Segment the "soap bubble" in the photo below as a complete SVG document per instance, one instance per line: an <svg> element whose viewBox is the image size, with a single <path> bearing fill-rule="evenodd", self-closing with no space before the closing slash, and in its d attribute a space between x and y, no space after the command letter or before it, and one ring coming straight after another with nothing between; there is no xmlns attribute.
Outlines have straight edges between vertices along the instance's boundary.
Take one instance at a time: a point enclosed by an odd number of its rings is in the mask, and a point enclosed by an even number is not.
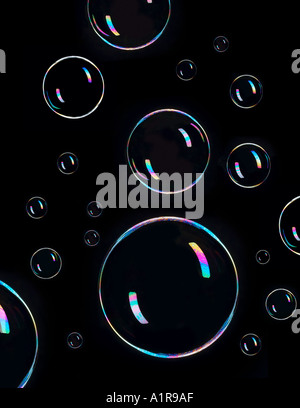
<svg viewBox="0 0 300 408"><path fill-rule="evenodd" d="M103 210L101 205L100 203L96 201L93 201L89 203L87 207L87 212L89 216L94 217L92 218L99 217L101 215Z"/></svg>
<svg viewBox="0 0 300 408"><path fill-rule="evenodd" d="M270 260L270 253L266 250L259 250L256 254L256 259L258 263L262 265L267 264Z"/></svg>
<svg viewBox="0 0 300 408"><path fill-rule="evenodd" d="M255 77L251 75L241 75L234 80L231 85L230 90L230 96L233 102L238 106L242 108L247 108L245 109L251 108L257 105L261 101L263 93L263 88L261 82Z"/></svg>
<svg viewBox="0 0 300 408"><path fill-rule="evenodd" d="M99 282L99 294L102 310L111 328L124 342L145 354L162 358L179 358L195 354L208 347L220 337L228 326L234 315L238 294L238 276L232 257L224 245L210 230L199 224L186 219L171 217L161 217L140 222L120 236L108 254L102 266Z"/></svg>
<svg viewBox="0 0 300 408"><path fill-rule="evenodd" d="M276 289L269 294L266 299L265 306L268 313L272 318L279 320L283 320L287 319L292 316L294 312L297 308L297 302L295 296L287 289L280 288Z"/></svg>
<svg viewBox="0 0 300 408"><path fill-rule="evenodd" d="M50 248L41 248L34 253L31 258L30 263L31 268L35 275L40 278L45 279L50 279L56 276L60 272L62 265L62 261L60 255L54 250Z"/></svg>
<svg viewBox="0 0 300 408"><path fill-rule="evenodd" d="M69 347L73 349L77 349L81 347L83 343L83 338L81 334L77 332L73 332L69 334L67 338L67 343Z"/></svg>
<svg viewBox="0 0 300 408"><path fill-rule="evenodd" d="M37 219L43 218L46 214L48 210L48 206L46 201L45 199L41 197L36 196L29 199L26 205L26 211L28 215L32 218Z"/></svg>
<svg viewBox="0 0 300 408"><path fill-rule="evenodd" d="M85 243L89 246L95 246L99 243L100 239L99 233L97 231L93 230L90 230L85 233L84 238Z"/></svg>
<svg viewBox="0 0 300 408"><path fill-rule="evenodd" d="M18 294L9 286L5 282L0 281L0 377L0 388L22 388L26 385L30 378L34 369L36 362L38 347L38 335L36 325L33 317L28 307Z"/></svg>
<svg viewBox="0 0 300 408"><path fill-rule="evenodd" d="M229 47L229 43L228 39L224 36L219 36L215 38L213 43L214 47L214 49L218 52L223 52L227 51L228 47Z"/></svg>
<svg viewBox="0 0 300 408"><path fill-rule="evenodd" d="M298 255L300 255L300 219L299 215L300 207L300 195L289 202L283 209L280 215L279 222L279 233L281 238L283 242L289 250Z"/></svg>
<svg viewBox="0 0 300 408"><path fill-rule="evenodd" d="M79 119L87 116L96 110L102 100L104 93L104 82L103 77L99 69L92 62L85 58L78 56L68 56L60 59L50 66L45 75L43 81L43 93L45 101L51 110L60 116L71 119Z"/></svg>
<svg viewBox="0 0 300 408"><path fill-rule="evenodd" d="M240 187L249 188L253 188L259 186L266 180L269 175L271 166L270 158L266 151L259 145L252 143L245 143L235 147L230 153L227 160L226 166L228 174L231 180Z"/></svg>
<svg viewBox="0 0 300 408"><path fill-rule="evenodd" d="M58 159L57 162L58 169L64 174L65 174L69 175L74 173L78 169L78 165L79 165L77 156L75 154L68 152L64 152L66 153L61 154Z"/></svg>
<svg viewBox="0 0 300 408"><path fill-rule="evenodd" d="M161 36L167 26L170 16L171 7L170 0L126 0L126 6L122 0L87 0L87 6L88 16L91 26L99 37L106 43L113 47L124 50L134 50L143 48L149 46Z"/></svg>
<svg viewBox="0 0 300 408"><path fill-rule="evenodd" d="M258 354L261 349L261 339L256 334L250 333L243 336L240 342L240 347L243 353L249 356L253 356L257 354Z"/></svg>
<svg viewBox="0 0 300 408"><path fill-rule="evenodd" d="M129 138L127 146L127 158L131 169L136 178L144 185L152 190L163 193L175 193L187 190L198 182L207 168L210 157L210 146L208 138L202 126L190 115L184 112L173 109L162 109L148 114L141 119L134 128ZM163 182L163 174L179 176L180 185L174 182L174 186ZM188 175L189 177L188 183L186 181Z"/></svg>
<svg viewBox="0 0 300 408"><path fill-rule="evenodd" d="M176 73L178 77L179 78L185 81L188 81L194 78L197 72L197 68L195 63L190 60L186 59L179 62L176 67Z"/></svg>

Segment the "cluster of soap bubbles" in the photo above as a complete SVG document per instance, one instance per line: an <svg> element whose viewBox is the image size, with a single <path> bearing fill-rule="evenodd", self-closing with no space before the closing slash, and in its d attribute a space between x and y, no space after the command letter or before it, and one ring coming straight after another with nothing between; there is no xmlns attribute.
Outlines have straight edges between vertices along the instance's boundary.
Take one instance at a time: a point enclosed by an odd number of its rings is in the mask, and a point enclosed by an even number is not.
<svg viewBox="0 0 300 408"><path fill-rule="evenodd" d="M124 342L145 354L162 358L179 358L198 353L211 345L224 333L231 321L236 309L239 291L238 273L232 256L219 238L204 226L186 219L173 217L161 217L147 220L130 228L119 237L104 260L99 277L99 298L104 315L111 328ZM209 164L211 152L209 138L200 122L186 112L167 107L158 111L150 112L139 120L132 131L128 133L127 153L128 165L140 182L159 193L172 194L191 188L197 183ZM171 0L131 0L126 2L127 13L122 0L87 0L87 14L91 27L103 42L119 50L131 51L147 47L159 39L167 27L171 14ZM53 62L43 77L42 89L45 102L54 113L65 119L81 119L93 113L103 101L105 91L104 78L99 68L87 58L72 55ZM0 281L0 386L23 387L30 377L36 362L38 337L34 319L28 307L12 288ZM230 180L239 188L256 188L266 182L271 170L271 159L264 148L250 141L233 148L227 157L226 168ZM259 79L248 73L235 77L228 89L229 97L235 106L242 109L255 108L263 97L263 87ZM300 228L299 224L300 197L296 197L285 206L280 215L279 224L280 237L289 250L300 256ZM54 248L44 247L36 250L31 256L30 268L38 279L54 279L63 269L63 259ZM276 288L266 297L265 306L268 316L278 320L290 318L297 307L296 297L286 288ZM33 221L45 218L50 210L45 197L33 196L26 202L26 213ZM160 173L192 174L188 183L178 190L162 190L159 184ZM240 340L240 350L249 357L258 354L262 347L262 341L256 333L246 333ZM74 153L64 152L57 159L57 169L64 175L70 176L78 170L79 160ZM189 59L179 60L175 68L178 79L186 82L194 80L198 76L196 63ZM229 48L229 40L224 36L216 36L212 45L216 53L225 54ZM87 230L82 239L88 247L96 247L101 240L97 230ZM66 337L69 348L78 349L83 345L83 336L76 331ZM101 204L95 201L87 204L86 212L91 218L99 217L102 212ZM261 248L254 257L261 266L270 262L270 252ZM16 370L6 370L10 366L20 367Z"/></svg>

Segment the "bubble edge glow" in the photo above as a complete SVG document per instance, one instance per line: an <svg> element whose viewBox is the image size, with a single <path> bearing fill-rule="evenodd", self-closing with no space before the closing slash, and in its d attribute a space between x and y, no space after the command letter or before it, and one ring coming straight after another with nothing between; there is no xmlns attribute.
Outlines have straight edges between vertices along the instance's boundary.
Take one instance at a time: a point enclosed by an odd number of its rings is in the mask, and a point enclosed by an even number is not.
<svg viewBox="0 0 300 408"><path fill-rule="evenodd" d="M171 216L163 216L149 219L141 222L130 228L119 237L107 254L101 267L98 285L98 292L101 308L105 317L105 318L109 325L118 337L130 346L143 353L154 357L170 359L180 358L190 356L198 353L205 349L215 342L225 331L229 325L235 312L237 304L239 292L239 283L237 270L233 259L230 253L226 247L214 233L213 233L207 228L202 225L188 219ZM189 351L175 354L159 353L155 353L136 346L120 335L109 320L104 308L101 292L102 275L107 261L114 248L124 239L140 228L147 225L157 222L167 222L165 221L178 222L188 224L206 232L220 244L228 255L234 270L236 281L236 294L234 303L231 312L217 333L208 341L204 345Z"/></svg>

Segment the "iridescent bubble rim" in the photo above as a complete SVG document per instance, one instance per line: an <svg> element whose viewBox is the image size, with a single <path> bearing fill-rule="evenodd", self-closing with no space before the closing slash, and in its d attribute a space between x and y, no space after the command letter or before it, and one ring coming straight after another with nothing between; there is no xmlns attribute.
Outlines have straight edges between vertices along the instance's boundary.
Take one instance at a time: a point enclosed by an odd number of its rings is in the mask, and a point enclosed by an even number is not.
<svg viewBox="0 0 300 408"><path fill-rule="evenodd" d="M130 346L143 353L155 357L172 359L185 357L197 354L211 345L224 333L232 319L236 309L238 298L239 288L239 284L237 270L235 264L231 255L225 246L215 234L205 227L191 220L178 217L166 216L154 218L141 222L127 230L126 232L121 235L109 251L105 259L101 268L98 287L99 289L99 297L102 310L107 321L110 326L120 339ZM167 222L181 222L192 226L207 233L220 244L228 255L233 266L236 279L236 294L233 307L229 316L214 336L202 346L186 352L173 354L163 353L155 353L139 347L131 343L119 334L110 321L105 311L104 305L103 303L101 289L103 273L107 260L114 249L119 243L138 229L150 224L157 222Z"/></svg>
<svg viewBox="0 0 300 408"><path fill-rule="evenodd" d="M103 99L105 87L103 75L97 66L92 62L84 57L72 55L72 56L63 57L55 62L49 67L44 76L42 84L42 88L43 94L45 101L51 110L60 116L65 118L72 119L80 119L85 117L89 115L95 111L98 107ZM45 91L45 84L46 78L49 72L55 65L64 60L69 59L73 59L71 58L83 60L91 64L98 72L101 78L103 88L102 93L99 100L94 108L90 111L84 114L79 116L75 116L65 115L58 112L59 107L55 106L50 99L47 91ZM86 68L82 67L86 73L89 84L92 82L91 77ZM59 99L61 98L60 92L57 88L56 92Z"/></svg>
<svg viewBox="0 0 300 408"><path fill-rule="evenodd" d="M169 11L166 22L164 26L160 32L150 41L146 43L139 46L133 47L124 47L116 45L106 39L104 36L107 36L107 34L103 32L97 24L94 16L90 14L90 0L87 0L87 10L88 18L92 27L95 32L104 42L113 47L119 49L129 51L141 49L146 47L152 44L153 43L163 34L170 19L171 11L171 2L172 1L168 0L169 7ZM110 21L106 22L111 25ZM111 31L115 30L113 27ZM114 35L119 35L119 33L118 33Z"/></svg>
<svg viewBox="0 0 300 408"><path fill-rule="evenodd" d="M129 165L132 172L142 184L151 190L164 194L168 194L181 193L191 188L200 180L208 166L210 159L211 154L210 143L207 134L203 128L196 119L187 113L177 109L169 108L165 109L161 109L151 112L138 121L138 122L132 130L128 140L126 149L127 159ZM175 112L186 116L196 123L197 126L191 122L191 125L196 129L197 129L203 141L206 141L208 149L208 153L207 162L200 176L190 185L180 190L174 192L170 191L171 192L157 190L151 186L151 185L141 179L148 180L143 174L139 172L135 165L134 160L129 157L129 147L132 136L137 127L151 116L165 112ZM192 147L191 143L190 138L183 134L188 148ZM153 171L151 167L148 171L149 171L153 178L158 179L158 177ZM150 166L146 159L146 165L148 169ZM183 133L183 129L179 129L180 132Z"/></svg>
<svg viewBox="0 0 300 408"><path fill-rule="evenodd" d="M36 341L34 359L33 357L33 362L28 372L17 388L24 388L31 376L36 363L37 356L38 350L38 334L36 324L32 314L30 310L26 304L20 296L8 285L2 281L0 281L0 285L4 287L14 295L18 298L25 307L29 314L32 320L35 332Z"/></svg>

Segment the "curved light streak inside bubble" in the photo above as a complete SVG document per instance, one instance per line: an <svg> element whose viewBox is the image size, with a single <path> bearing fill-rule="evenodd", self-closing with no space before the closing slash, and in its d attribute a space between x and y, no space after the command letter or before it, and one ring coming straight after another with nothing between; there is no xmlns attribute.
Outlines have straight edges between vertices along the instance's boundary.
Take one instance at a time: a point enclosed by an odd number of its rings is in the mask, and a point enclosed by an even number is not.
<svg viewBox="0 0 300 408"><path fill-rule="evenodd" d="M252 91L253 94L256 94L256 90L255 86L251 80L248 80L249 85L250 84Z"/></svg>
<svg viewBox="0 0 300 408"><path fill-rule="evenodd" d="M243 100L240 94L240 93L239 89L236 89L236 95L238 99L242 102L243 102Z"/></svg>
<svg viewBox="0 0 300 408"><path fill-rule="evenodd" d="M120 34L115 28L112 22L111 17L110 15L106 15L105 17L106 21L107 24L112 33L116 36L120 36Z"/></svg>
<svg viewBox="0 0 300 408"><path fill-rule="evenodd" d="M89 83L92 83L92 80L91 75L87 68L86 67L82 67L82 68L84 71L87 77Z"/></svg>
<svg viewBox="0 0 300 408"><path fill-rule="evenodd" d="M261 169L262 168L262 164L260 159L257 153L253 150L251 150L251 152L253 155L255 159L257 164L257 168Z"/></svg>
<svg viewBox="0 0 300 408"><path fill-rule="evenodd" d="M190 137L186 131L182 128L177 129L180 131L184 138L186 143L187 147L192 147L192 143Z"/></svg>
<svg viewBox="0 0 300 408"><path fill-rule="evenodd" d="M202 273L202 277L205 278L210 278L210 270L207 259L204 253L197 243L193 242L188 243L195 253L199 261Z"/></svg>
<svg viewBox="0 0 300 408"><path fill-rule="evenodd" d="M65 103L64 99L62 98L61 93L59 88L57 88L56 91L57 98L58 98L60 102Z"/></svg>
<svg viewBox="0 0 300 408"><path fill-rule="evenodd" d="M151 164L150 159L146 159L145 161L146 167L148 171L152 178L153 177L155 180L159 180L159 177L154 171Z"/></svg>
<svg viewBox="0 0 300 408"><path fill-rule="evenodd" d="M164 217L153 218L142 222L130 228L119 237L108 253L102 265L99 280L99 299L103 313L108 323L117 336L127 344L130 346L143 353L154 357L172 359L186 357L198 353L207 348L212 344L222 335L229 325L236 309L239 291L239 281L236 267L231 255L225 246L214 233L202 225L188 219L179 218L179 217L166 216ZM173 354L169 353L155 353L136 346L127 340L119 334L110 321L106 313L103 302L101 290L103 271L108 258L113 250L119 243L133 232L146 225L156 222L169 222L167 221L176 222L180 222L188 224L206 232L220 244L228 255L232 263L236 279L236 297L230 314L218 331L212 338L203 345L192 350L185 352Z"/></svg>
<svg viewBox="0 0 300 408"><path fill-rule="evenodd" d="M240 178L244 178L244 177L240 169L239 163L237 162L235 162L235 168L236 172Z"/></svg>
<svg viewBox="0 0 300 408"><path fill-rule="evenodd" d="M7 316L3 308L0 303L0 334L9 334L10 332L10 328Z"/></svg>
<svg viewBox="0 0 300 408"><path fill-rule="evenodd" d="M132 312L137 320L142 324L147 324L150 323L146 320L141 311L138 303L137 296L136 292L129 292L129 302Z"/></svg>
<svg viewBox="0 0 300 408"><path fill-rule="evenodd" d="M292 227L293 236L294 236L297 241L300 241L300 239L297 233L296 228L297 227Z"/></svg>

